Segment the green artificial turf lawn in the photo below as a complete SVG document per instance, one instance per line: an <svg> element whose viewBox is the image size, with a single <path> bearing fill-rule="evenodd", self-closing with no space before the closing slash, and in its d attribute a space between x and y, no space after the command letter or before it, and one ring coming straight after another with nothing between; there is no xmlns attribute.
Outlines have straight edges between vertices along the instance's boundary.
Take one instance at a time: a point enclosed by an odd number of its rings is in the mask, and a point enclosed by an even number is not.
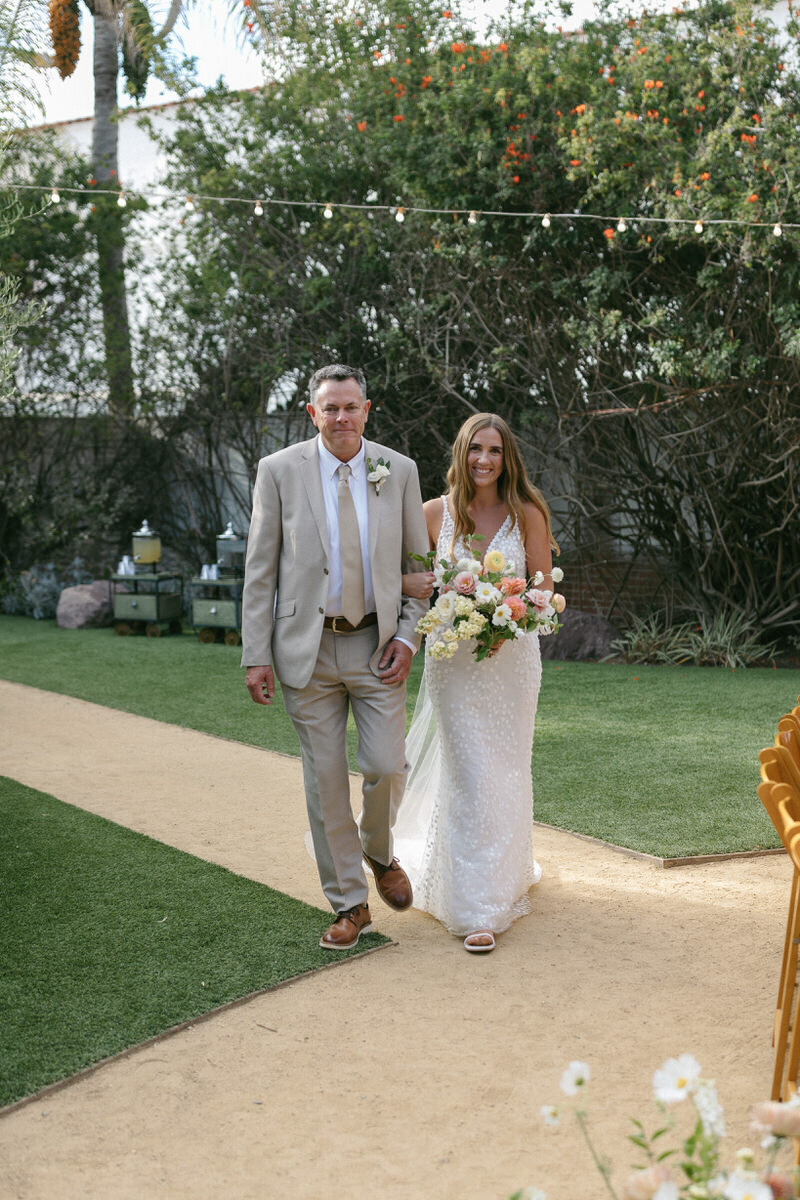
<svg viewBox="0 0 800 1200"><path fill-rule="evenodd" d="M380 934L366 934L354 950L333 955L317 946L331 915L264 886L0 776L0 822L3 844L0 907L4 963L0 978L0 1106L234 999L388 943Z"/></svg>
<svg viewBox="0 0 800 1200"><path fill-rule="evenodd" d="M538 711L533 763L536 819L666 858L777 846L779 841L757 797L759 749L772 743L778 718L794 706L800 687L800 671L753 669L733 672L722 669L545 662ZM244 688L239 649L217 644L203 645L193 636L116 638L111 630L65 631L48 622L0 616L0 677L267 748L297 755L297 738L278 699L271 710L252 704ZM416 657L409 686L409 713L413 708L422 662ZM353 767L354 732L349 733Z"/></svg>

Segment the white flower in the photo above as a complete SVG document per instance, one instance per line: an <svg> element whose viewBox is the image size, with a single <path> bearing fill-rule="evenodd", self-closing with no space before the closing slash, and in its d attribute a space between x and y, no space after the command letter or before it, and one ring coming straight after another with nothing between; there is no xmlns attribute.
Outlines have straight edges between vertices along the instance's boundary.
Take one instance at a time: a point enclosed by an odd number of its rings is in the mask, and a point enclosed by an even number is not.
<svg viewBox="0 0 800 1200"><path fill-rule="evenodd" d="M653 1200L679 1200L680 1195L678 1187L673 1181L666 1181L661 1183L653 1196Z"/></svg>
<svg viewBox="0 0 800 1200"><path fill-rule="evenodd" d="M722 1193L726 1200L773 1200L773 1192L769 1185L761 1182L749 1173L741 1174L737 1172L729 1176Z"/></svg>
<svg viewBox="0 0 800 1200"><path fill-rule="evenodd" d="M456 568L458 572L467 572L477 576L481 573L481 563L473 558L461 558L456 564Z"/></svg>
<svg viewBox="0 0 800 1200"><path fill-rule="evenodd" d="M553 1105L543 1105L540 1109L541 1116L545 1124L555 1127L559 1125L560 1121L560 1116L558 1108Z"/></svg>
<svg viewBox="0 0 800 1200"><path fill-rule="evenodd" d="M520 1200L547 1200L546 1193L535 1187L529 1187L520 1192Z"/></svg>
<svg viewBox="0 0 800 1200"><path fill-rule="evenodd" d="M455 593L451 592L440 593L435 603L435 608L438 610L440 617L447 621L451 621L454 615L455 607Z"/></svg>
<svg viewBox="0 0 800 1200"><path fill-rule="evenodd" d="M367 480L375 485L376 494L379 494L382 485L385 479L389 477L390 473L390 465L380 457L377 464L373 464L370 458L366 458L367 472Z"/></svg>
<svg viewBox="0 0 800 1200"><path fill-rule="evenodd" d="M724 1137L726 1132L723 1109L719 1102L713 1081L705 1080L699 1080L696 1086L693 1098L696 1109L701 1120L706 1134L718 1137Z"/></svg>
<svg viewBox="0 0 800 1200"><path fill-rule="evenodd" d="M515 639L519 639L526 636L526 631L517 626L514 631L514 635Z"/></svg>
<svg viewBox="0 0 800 1200"><path fill-rule="evenodd" d="M562 1075L560 1083L561 1090L566 1094L573 1096L578 1094L586 1085L590 1078L590 1066L584 1062L572 1060Z"/></svg>
<svg viewBox="0 0 800 1200"><path fill-rule="evenodd" d="M653 1075L653 1086L656 1099L665 1103L671 1103L682 1100L689 1094L700 1075L700 1066L692 1055L684 1054L677 1058L668 1059Z"/></svg>
<svg viewBox="0 0 800 1200"><path fill-rule="evenodd" d="M505 604L500 604L496 609L492 618L492 625L499 627L503 627L509 624L512 616L512 610Z"/></svg>
<svg viewBox="0 0 800 1200"><path fill-rule="evenodd" d="M462 595L457 595L455 602L455 612L456 616L467 616L474 612L474 603L470 597Z"/></svg>
<svg viewBox="0 0 800 1200"><path fill-rule="evenodd" d="M557 583L562 581L564 576L563 570L557 566L552 569L551 576L553 581Z"/></svg>
<svg viewBox="0 0 800 1200"><path fill-rule="evenodd" d="M496 603L500 600L502 595L494 585L487 581L483 580L477 584L474 597L476 603L481 604Z"/></svg>
<svg viewBox="0 0 800 1200"><path fill-rule="evenodd" d="M533 586L538 588L544 580L544 575L540 570L535 573L533 580Z"/></svg>

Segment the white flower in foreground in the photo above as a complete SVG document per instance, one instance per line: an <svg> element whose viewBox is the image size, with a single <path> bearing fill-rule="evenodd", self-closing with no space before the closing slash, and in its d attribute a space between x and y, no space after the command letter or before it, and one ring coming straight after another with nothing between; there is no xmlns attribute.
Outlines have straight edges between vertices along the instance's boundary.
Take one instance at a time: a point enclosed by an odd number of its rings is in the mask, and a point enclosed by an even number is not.
<svg viewBox="0 0 800 1200"><path fill-rule="evenodd" d="M653 1200L680 1200L680 1195L678 1187L673 1181L667 1181L661 1184L653 1196Z"/></svg>
<svg viewBox="0 0 800 1200"><path fill-rule="evenodd" d="M560 1116L558 1108L553 1105L544 1105L540 1107L540 1112L545 1124L555 1127L559 1125L560 1121Z"/></svg>
<svg viewBox="0 0 800 1200"><path fill-rule="evenodd" d="M520 1192L520 1200L547 1200L546 1193L535 1187L529 1187Z"/></svg>
<svg viewBox="0 0 800 1200"><path fill-rule="evenodd" d="M724 1137L726 1133L723 1108L719 1102L713 1081L707 1080L699 1080L696 1086L693 1098L695 1106L706 1134L718 1137Z"/></svg>
<svg viewBox="0 0 800 1200"><path fill-rule="evenodd" d="M773 1200L773 1193L771 1187L749 1174L734 1173L728 1178L722 1194L726 1200Z"/></svg>
<svg viewBox="0 0 800 1200"><path fill-rule="evenodd" d="M575 1060L570 1062L567 1068L562 1075L560 1083L561 1090L567 1095L573 1096L578 1094L586 1085L590 1078L590 1069L587 1063Z"/></svg>
<svg viewBox="0 0 800 1200"><path fill-rule="evenodd" d="M700 1074L700 1065L692 1055L684 1054L677 1058L670 1058L653 1075L653 1088L656 1099L665 1103L673 1103L684 1099L693 1088Z"/></svg>
<svg viewBox="0 0 800 1200"><path fill-rule="evenodd" d="M533 578L533 586L538 588L544 580L544 575L539 569L535 574Z"/></svg>
<svg viewBox="0 0 800 1200"><path fill-rule="evenodd" d="M559 566L554 566L551 575L553 581L557 583L562 581L564 576L563 570Z"/></svg>

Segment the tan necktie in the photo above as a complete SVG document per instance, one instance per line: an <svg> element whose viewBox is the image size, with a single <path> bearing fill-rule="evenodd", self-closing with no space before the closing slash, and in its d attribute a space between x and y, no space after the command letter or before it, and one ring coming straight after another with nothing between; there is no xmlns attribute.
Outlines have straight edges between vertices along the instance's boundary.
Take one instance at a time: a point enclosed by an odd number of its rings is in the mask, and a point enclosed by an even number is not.
<svg viewBox="0 0 800 1200"><path fill-rule="evenodd" d="M351 471L349 464L342 464L338 469L338 515L342 584L342 614L352 625L358 625L364 616L364 577L359 530L355 507L348 482Z"/></svg>

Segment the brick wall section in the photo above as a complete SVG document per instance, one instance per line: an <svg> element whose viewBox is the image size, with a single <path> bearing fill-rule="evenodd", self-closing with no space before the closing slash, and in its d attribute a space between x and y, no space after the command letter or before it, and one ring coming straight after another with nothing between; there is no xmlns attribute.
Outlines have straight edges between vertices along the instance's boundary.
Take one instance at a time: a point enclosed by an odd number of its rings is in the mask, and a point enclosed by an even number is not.
<svg viewBox="0 0 800 1200"><path fill-rule="evenodd" d="M650 560L632 560L619 557L593 556L579 556L566 553L557 561L564 571L565 577L561 587L570 608L606 616L615 624L624 626L626 617L647 615L654 607L661 607L673 595L674 582L667 568Z"/></svg>

